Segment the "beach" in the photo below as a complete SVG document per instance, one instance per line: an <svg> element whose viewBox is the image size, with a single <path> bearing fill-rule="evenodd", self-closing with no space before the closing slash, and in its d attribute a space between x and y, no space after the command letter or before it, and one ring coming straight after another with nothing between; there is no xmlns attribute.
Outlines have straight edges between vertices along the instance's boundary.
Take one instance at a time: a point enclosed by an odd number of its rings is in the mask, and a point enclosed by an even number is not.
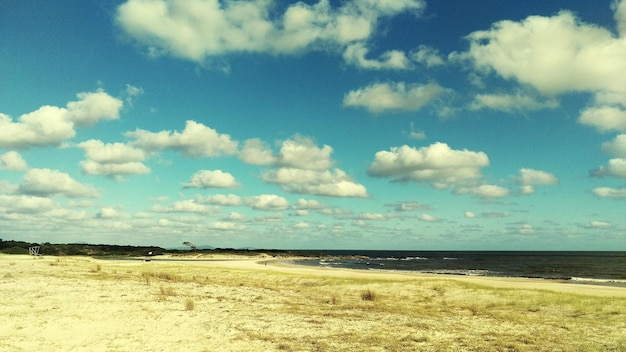
<svg viewBox="0 0 626 352"><path fill-rule="evenodd" d="M626 350L626 288L586 285L549 280L439 275L306 267L289 264L292 258L275 259L268 255L250 257L219 255L153 258L150 262L139 260L101 260L88 257L71 257L0 255L0 351L375 351L568 351L591 350L613 351Z"/></svg>

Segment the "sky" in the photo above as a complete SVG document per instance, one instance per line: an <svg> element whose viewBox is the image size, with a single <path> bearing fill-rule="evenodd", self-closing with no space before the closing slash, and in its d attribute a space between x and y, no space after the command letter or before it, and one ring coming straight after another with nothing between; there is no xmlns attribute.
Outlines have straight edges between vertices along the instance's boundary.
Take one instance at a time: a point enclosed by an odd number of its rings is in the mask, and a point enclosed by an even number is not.
<svg viewBox="0 0 626 352"><path fill-rule="evenodd" d="M199 0L86 0L38 1L5 0L0 3L0 239L34 242L151 245L180 248L183 242L226 248L456 250L626 250L626 1L401 0L237 1Z"/></svg>

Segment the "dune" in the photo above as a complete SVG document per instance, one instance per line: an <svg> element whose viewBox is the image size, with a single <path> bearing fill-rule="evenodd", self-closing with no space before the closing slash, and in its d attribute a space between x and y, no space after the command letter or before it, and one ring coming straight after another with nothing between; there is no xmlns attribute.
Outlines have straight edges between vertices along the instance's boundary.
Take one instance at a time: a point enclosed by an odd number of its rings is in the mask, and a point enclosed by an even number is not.
<svg viewBox="0 0 626 352"><path fill-rule="evenodd" d="M166 261L112 261L81 257L38 257L0 254L0 350L5 351L292 351L460 351L517 350L521 351L626 350L626 288L581 285L543 280L425 275L405 273L316 268L290 265L288 260L268 257L240 257L206 256L194 261L170 261L176 257L163 257Z"/></svg>

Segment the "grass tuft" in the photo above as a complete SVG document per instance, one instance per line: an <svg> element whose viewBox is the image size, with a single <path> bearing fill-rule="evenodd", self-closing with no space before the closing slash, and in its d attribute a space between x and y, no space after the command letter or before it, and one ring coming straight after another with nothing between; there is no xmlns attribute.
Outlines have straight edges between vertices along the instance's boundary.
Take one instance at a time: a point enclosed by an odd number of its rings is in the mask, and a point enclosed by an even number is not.
<svg viewBox="0 0 626 352"><path fill-rule="evenodd" d="M377 296L375 292L374 292L369 289L368 289L361 292L360 296L363 301L375 301L377 300Z"/></svg>
<svg viewBox="0 0 626 352"><path fill-rule="evenodd" d="M195 309L195 302L191 299L186 299L185 304L185 308L187 311L191 311Z"/></svg>

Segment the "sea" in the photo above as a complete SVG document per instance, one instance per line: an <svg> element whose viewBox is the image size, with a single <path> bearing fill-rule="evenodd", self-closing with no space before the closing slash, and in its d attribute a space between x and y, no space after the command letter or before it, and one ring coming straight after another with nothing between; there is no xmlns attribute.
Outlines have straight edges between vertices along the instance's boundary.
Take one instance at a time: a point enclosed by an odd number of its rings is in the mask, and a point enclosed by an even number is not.
<svg viewBox="0 0 626 352"><path fill-rule="evenodd" d="M432 274L532 278L570 281L574 283L604 285L626 287L626 252L552 251L415 251L327 250L314 259L297 260L294 264L322 267L371 270L404 271Z"/></svg>

